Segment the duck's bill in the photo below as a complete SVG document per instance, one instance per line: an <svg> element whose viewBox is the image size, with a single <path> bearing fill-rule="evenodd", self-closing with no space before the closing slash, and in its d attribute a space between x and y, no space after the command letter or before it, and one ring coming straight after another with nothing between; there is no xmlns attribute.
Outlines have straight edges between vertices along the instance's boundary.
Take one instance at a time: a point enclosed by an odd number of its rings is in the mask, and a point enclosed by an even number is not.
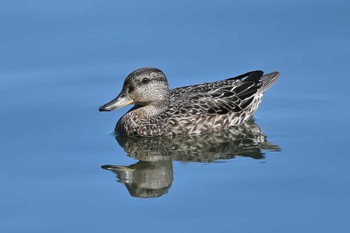
<svg viewBox="0 0 350 233"><path fill-rule="evenodd" d="M122 91L119 95L118 97L107 103L99 108L99 111L112 111L125 106L130 105L128 104L133 104L134 102L129 96Z"/></svg>

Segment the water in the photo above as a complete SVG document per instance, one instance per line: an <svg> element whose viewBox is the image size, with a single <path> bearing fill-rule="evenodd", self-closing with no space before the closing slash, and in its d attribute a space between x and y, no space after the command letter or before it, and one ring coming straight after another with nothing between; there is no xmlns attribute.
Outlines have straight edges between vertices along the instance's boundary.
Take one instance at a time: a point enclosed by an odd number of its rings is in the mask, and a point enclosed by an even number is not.
<svg viewBox="0 0 350 233"><path fill-rule="evenodd" d="M0 3L0 24L2 28L0 42L1 147L0 168L0 232L150 232L236 231L251 232L348 232L350 182L348 133L349 97L347 72L350 52L349 12L350 4L345 1L214 1L178 1L174 2L152 1L129 1L124 3L112 1L51 1L9 1ZM141 66L154 66L164 70L172 87L194 84L233 76L255 69L262 69L267 72L278 70L282 73L277 84L268 91L255 117L255 122L273 148L264 148L254 140L250 142L256 152L239 151L228 156L222 146L215 147L223 152L216 154L213 162L207 147L195 156L170 155L171 160L141 161L150 159L126 153L113 136L112 131L117 120L128 109L122 109L112 113L98 113L98 107L118 94L126 74ZM127 172L117 175L102 165L123 166L118 169L136 168L149 179L128 184ZM156 193L153 198L136 197L140 187L146 187L146 194ZM196 141L188 141L196 149Z"/></svg>

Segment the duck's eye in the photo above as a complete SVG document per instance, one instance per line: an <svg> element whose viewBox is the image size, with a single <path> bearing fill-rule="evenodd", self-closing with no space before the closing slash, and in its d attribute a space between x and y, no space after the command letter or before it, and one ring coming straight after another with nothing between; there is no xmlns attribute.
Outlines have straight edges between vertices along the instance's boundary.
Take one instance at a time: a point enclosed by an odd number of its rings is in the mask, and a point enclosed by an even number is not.
<svg viewBox="0 0 350 233"><path fill-rule="evenodd" d="M144 84L149 82L150 80L147 78L143 78L142 80L142 84L143 82Z"/></svg>

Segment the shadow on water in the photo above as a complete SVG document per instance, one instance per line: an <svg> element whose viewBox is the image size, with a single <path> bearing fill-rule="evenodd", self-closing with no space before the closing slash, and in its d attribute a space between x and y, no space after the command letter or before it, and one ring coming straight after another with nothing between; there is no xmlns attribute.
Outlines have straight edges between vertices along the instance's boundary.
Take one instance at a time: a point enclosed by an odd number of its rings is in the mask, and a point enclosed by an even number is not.
<svg viewBox="0 0 350 233"><path fill-rule="evenodd" d="M280 147L269 142L259 126L253 120L249 120L245 124L222 131L208 133L208 134L171 137L137 138L131 138L116 136L116 140L129 156L139 160L137 163L128 166L114 165L103 165L102 168L108 170L113 171L117 176L118 181L126 186L131 196L144 198L157 197L167 193L172 185L173 177L173 161L192 162L204 162L208 163L223 160L232 159L238 157L250 157L254 159L264 159L264 150L273 151L281 151Z"/></svg>

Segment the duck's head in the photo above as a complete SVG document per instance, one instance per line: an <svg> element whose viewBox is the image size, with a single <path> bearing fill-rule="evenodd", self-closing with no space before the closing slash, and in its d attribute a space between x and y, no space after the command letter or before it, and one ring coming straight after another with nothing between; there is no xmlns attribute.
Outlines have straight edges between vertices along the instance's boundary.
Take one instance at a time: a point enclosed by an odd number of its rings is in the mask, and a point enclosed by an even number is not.
<svg viewBox="0 0 350 233"><path fill-rule="evenodd" d="M131 104L142 106L150 105L159 106L169 105L170 97L169 88L167 80L163 72L159 69L146 67L138 69L129 74L126 78L121 91L117 97L99 108L99 111L111 111L125 106Z"/></svg>

